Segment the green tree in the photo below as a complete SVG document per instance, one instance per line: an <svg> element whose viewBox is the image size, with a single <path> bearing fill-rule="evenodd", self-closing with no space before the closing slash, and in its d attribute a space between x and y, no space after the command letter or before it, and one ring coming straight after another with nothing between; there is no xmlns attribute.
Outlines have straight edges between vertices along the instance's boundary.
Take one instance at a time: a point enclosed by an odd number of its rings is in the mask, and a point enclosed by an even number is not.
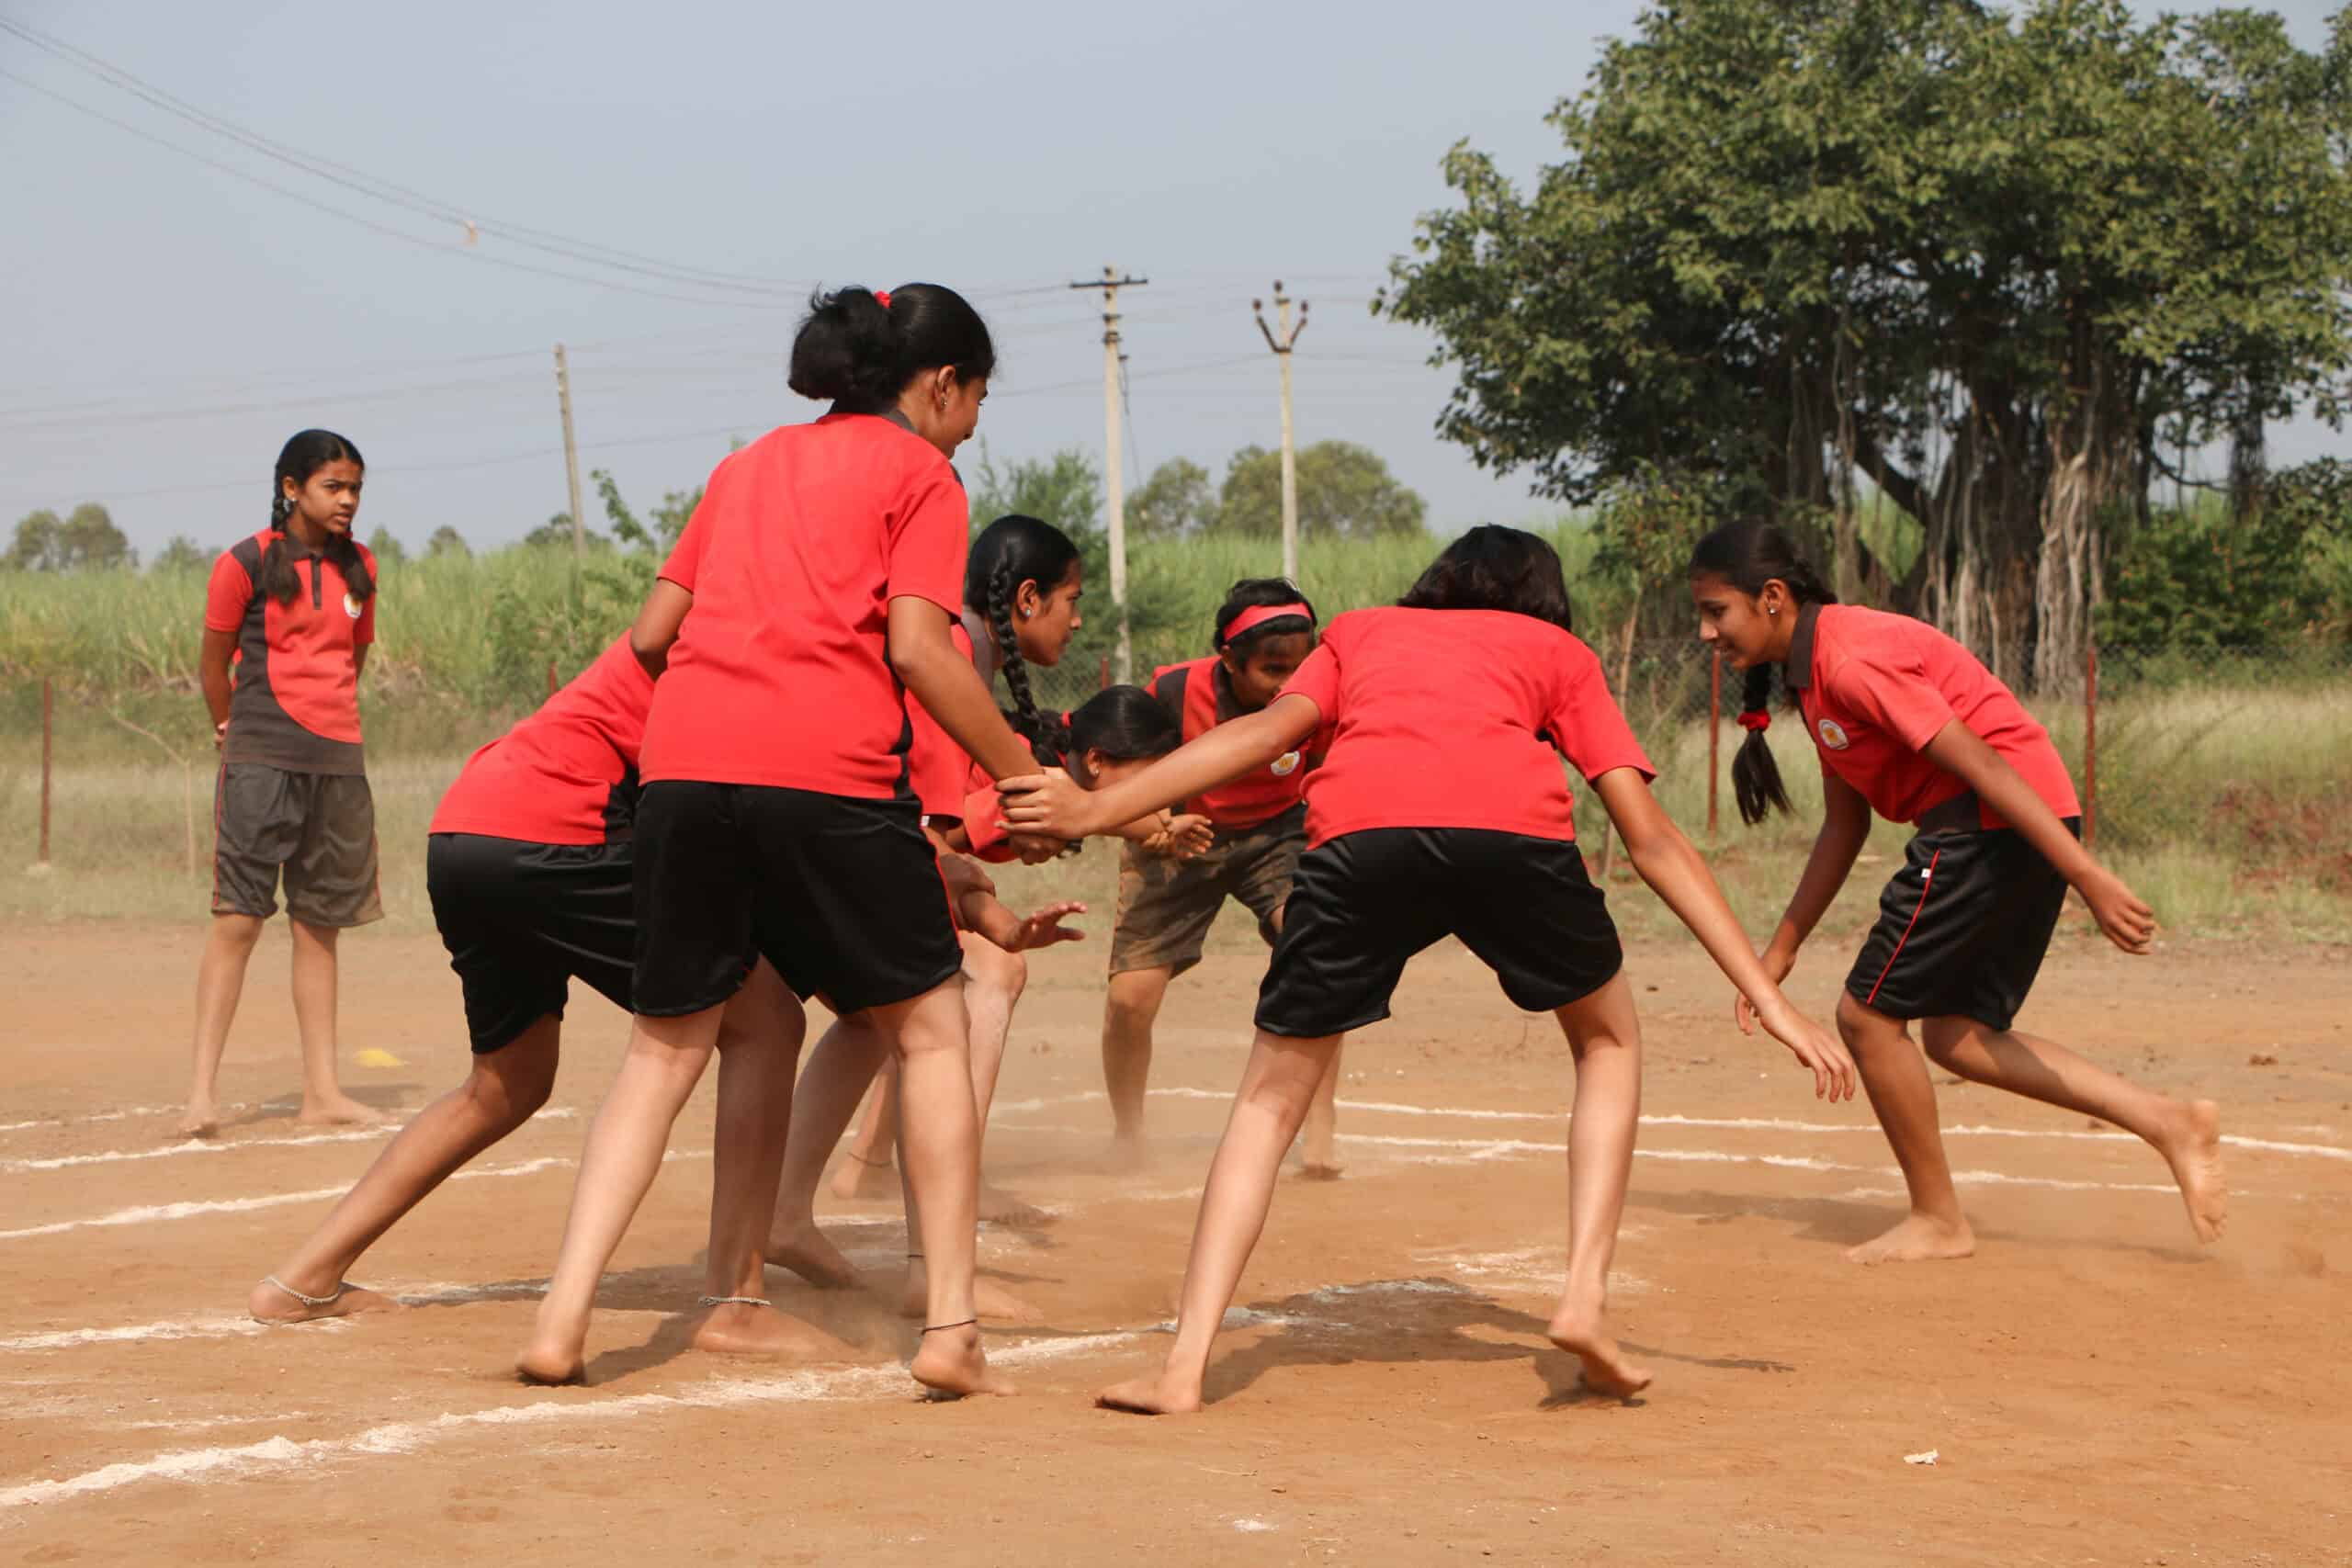
<svg viewBox="0 0 2352 1568"><path fill-rule="evenodd" d="M2344 167L2352 26L2340 15L2324 56L2297 51L2277 17L2245 11L2136 22L2120 0L2038 0L2012 13L1947 0L1688 0L1645 12L1633 39L1611 43L1585 91L1551 116L1568 154L1523 196L1486 156L1457 144L1444 165L1461 205L1426 217L1380 308L1437 333L1458 381L1438 426L1488 468L1531 472L1541 492L1582 502L1668 468L1705 477L1724 505L1779 514L1809 533L1840 584L1923 614L1982 649L2026 633L2044 684L2073 671L2119 531L2144 515L2165 439L2239 439L2298 404L2337 414L2352 321L2352 185ZM1900 571L1868 548L1854 502L1864 478L1916 520L1922 546Z"/></svg>
<svg viewBox="0 0 2352 1568"><path fill-rule="evenodd" d="M424 553L426 559L449 558L470 559L473 552L458 530L452 525L445 524L436 528L428 539Z"/></svg>
<svg viewBox="0 0 2352 1568"><path fill-rule="evenodd" d="M1063 449L1043 458L1016 459L1000 468L984 444L973 476L978 482L967 484L971 519L976 531L1000 516L1013 513L1031 515L1056 525L1082 545L1102 534L1103 476L1091 456L1080 448Z"/></svg>
<svg viewBox="0 0 2352 1568"><path fill-rule="evenodd" d="M1218 502L1216 482L1205 468L1182 457L1163 461L1126 502L1126 525L1136 537L1172 537L1204 532L1216 525Z"/></svg>
<svg viewBox="0 0 2352 1568"><path fill-rule="evenodd" d="M149 563L148 569L151 573L168 573L201 570L209 567L211 558L204 549L186 535L175 535Z"/></svg>
<svg viewBox="0 0 2352 1568"><path fill-rule="evenodd" d="M590 477L599 494L616 540L639 551L650 551L664 556L673 547L704 496L705 487L665 492L662 502L650 511L650 526L640 521L623 498L610 471L593 469ZM563 519L568 539L569 519Z"/></svg>
<svg viewBox="0 0 2352 1568"><path fill-rule="evenodd" d="M397 567L405 563L407 557L405 548L387 526L379 525L368 540L368 547L381 567Z"/></svg>
<svg viewBox="0 0 2352 1568"><path fill-rule="evenodd" d="M1324 441L1298 450L1295 460L1299 530L1302 537L1359 537L1419 532L1425 526L1427 504L1415 491L1396 482L1379 456L1363 446L1341 441ZM1234 454L1220 491L1216 526L1222 531L1272 536L1282 530L1280 453L1251 446Z"/></svg>
<svg viewBox="0 0 2352 1568"><path fill-rule="evenodd" d="M559 512L550 515L548 521L527 533L520 542L525 548L548 548L570 551L573 545L571 518L567 512ZM582 530L582 544L588 552L609 551L613 541L591 528Z"/></svg>
<svg viewBox="0 0 2352 1568"><path fill-rule="evenodd" d="M20 518L7 553L0 560L13 570L59 572L136 567L136 554L104 506L85 502L62 519L46 508Z"/></svg>

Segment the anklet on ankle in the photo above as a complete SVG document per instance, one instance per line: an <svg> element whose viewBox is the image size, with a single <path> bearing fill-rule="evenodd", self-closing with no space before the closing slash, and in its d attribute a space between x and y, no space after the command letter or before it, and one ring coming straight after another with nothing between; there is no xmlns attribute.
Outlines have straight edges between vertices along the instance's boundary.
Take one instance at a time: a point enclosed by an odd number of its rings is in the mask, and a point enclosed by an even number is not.
<svg viewBox="0 0 2352 1568"><path fill-rule="evenodd" d="M948 1324L933 1325L927 1325L921 1331L926 1335L932 1332L944 1331L977 1325L978 1321L977 1317L973 1317Z"/></svg>
<svg viewBox="0 0 2352 1568"><path fill-rule="evenodd" d="M871 1168L885 1169L892 1168L894 1164L892 1160L876 1160L860 1155L854 1150L844 1151L850 1158Z"/></svg>
<svg viewBox="0 0 2352 1568"><path fill-rule="evenodd" d="M286 1284L275 1275L265 1276L265 1281L309 1308L320 1308L334 1304L344 1294L356 1288L348 1280L340 1280L333 1292L322 1298L305 1294Z"/></svg>
<svg viewBox="0 0 2352 1568"><path fill-rule="evenodd" d="M770 1306L773 1303L768 1299L736 1295L723 1296L703 1295L698 1298L697 1305L702 1308L711 1308L727 1304L743 1304L763 1306Z"/></svg>
<svg viewBox="0 0 2352 1568"><path fill-rule="evenodd" d="M926 1255L917 1252L910 1252L905 1255L909 1261L923 1260Z"/></svg>

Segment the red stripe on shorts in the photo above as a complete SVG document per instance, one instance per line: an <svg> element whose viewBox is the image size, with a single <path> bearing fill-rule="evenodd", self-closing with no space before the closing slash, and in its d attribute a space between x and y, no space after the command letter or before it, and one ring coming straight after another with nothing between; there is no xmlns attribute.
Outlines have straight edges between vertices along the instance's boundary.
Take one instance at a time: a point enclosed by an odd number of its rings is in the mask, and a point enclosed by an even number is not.
<svg viewBox="0 0 2352 1568"><path fill-rule="evenodd" d="M1925 900L1932 889L1932 874L1941 855L1939 849L1931 857L1929 865L1923 875L1923 887L1919 901L1903 934L1865 1001L1864 1006L1874 1006L1875 1000L1924 908Z"/></svg>

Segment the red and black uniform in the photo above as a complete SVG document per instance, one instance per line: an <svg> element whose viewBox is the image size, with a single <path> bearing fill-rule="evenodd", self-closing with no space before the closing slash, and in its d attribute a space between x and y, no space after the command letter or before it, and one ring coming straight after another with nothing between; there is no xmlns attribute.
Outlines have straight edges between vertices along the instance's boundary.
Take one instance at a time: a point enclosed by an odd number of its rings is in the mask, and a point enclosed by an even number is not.
<svg viewBox="0 0 2352 1568"><path fill-rule="evenodd" d="M273 915L281 869L288 916L311 926L342 928L381 919L372 797L367 782L356 688L359 651L374 640L375 597L356 598L339 566L274 529L264 529L220 556L209 581L204 626L209 632L236 634L231 703L217 784L213 912ZM263 555L280 540L297 576L297 592L286 603L260 592ZM372 582L377 570L372 553L354 544Z"/></svg>
<svg viewBox="0 0 2352 1568"><path fill-rule="evenodd" d="M926 599L951 619L960 615L969 515L962 487L944 455L900 423L882 416L838 413L775 431L721 462L662 575L695 595L654 697L640 765L645 785L638 829L636 1011L651 1017L686 1014L725 1002L762 955L803 996L821 990L843 1011L909 999L947 980L962 962L910 767L912 729L903 690L887 661L888 604L898 597Z"/></svg>
<svg viewBox="0 0 2352 1568"><path fill-rule="evenodd" d="M1284 906L1306 837L1301 794L1307 764L1295 751L1251 773L1218 786L1181 808L1208 818L1215 831L1210 848L1201 855L1182 861L1150 854L1130 840L1123 845L1119 897L1108 964L1111 974L1163 966L1179 975L1199 963L1208 931L1227 897L1238 899L1257 916L1261 938L1275 941L1274 917ZM1160 668L1147 687L1178 720L1185 742L1243 715L1221 657L1212 656Z"/></svg>
<svg viewBox="0 0 2352 1568"><path fill-rule="evenodd" d="M479 1054L503 1048L543 1016L561 1017L575 976L624 1010L630 1007L636 935L631 842L639 787L638 764L654 684L623 636L528 718L475 752L442 799L429 827L426 883L437 926L462 985L472 1047Z"/></svg>
<svg viewBox="0 0 2352 1568"><path fill-rule="evenodd" d="M1561 758L1589 781L1621 767L1656 773L1609 693L1598 658L1577 637L1550 623L1506 612L1376 608L1340 615L1283 692L1312 700L1323 717L1317 739L1326 757L1306 780L1307 844L1255 1015L1259 1027L1288 1038L1331 1035L1382 1020L1408 960L1446 935L1456 936L1496 972L1513 1004L1530 1011L1553 1010L1598 989L1622 967L1622 949L1602 894L1586 876Z"/></svg>
<svg viewBox="0 0 2352 1568"><path fill-rule="evenodd" d="M2063 908L2067 884L2041 853L1980 800L1963 781L1924 757L1924 747L1956 721L1988 744L2079 837L2079 807L2069 772L2044 728L1966 647L1913 617L1832 604L1801 609L1785 673L1826 773L1857 789L1881 817L1918 827L1905 863L1881 895L1881 914L1847 978L1849 994L1879 1012L1903 1019L1959 1015L2007 1030L2034 981Z"/></svg>

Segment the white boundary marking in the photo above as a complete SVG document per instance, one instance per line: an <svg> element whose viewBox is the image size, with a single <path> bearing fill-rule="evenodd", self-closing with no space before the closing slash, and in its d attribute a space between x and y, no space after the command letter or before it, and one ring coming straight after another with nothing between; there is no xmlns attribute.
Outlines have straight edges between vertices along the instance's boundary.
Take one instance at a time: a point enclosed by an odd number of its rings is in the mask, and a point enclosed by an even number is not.
<svg viewBox="0 0 2352 1568"><path fill-rule="evenodd" d="M297 1147L386 1140L397 1134L405 1122L389 1122L382 1124L343 1131L236 1140L192 1138L143 1149L110 1151L0 1161L0 1174L19 1174L101 1164L141 1161L186 1156L227 1155L251 1149ZM541 1111L516 1130L518 1134L537 1121L561 1121L576 1118L579 1112L571 1108L552 1108Z"/></svg>

